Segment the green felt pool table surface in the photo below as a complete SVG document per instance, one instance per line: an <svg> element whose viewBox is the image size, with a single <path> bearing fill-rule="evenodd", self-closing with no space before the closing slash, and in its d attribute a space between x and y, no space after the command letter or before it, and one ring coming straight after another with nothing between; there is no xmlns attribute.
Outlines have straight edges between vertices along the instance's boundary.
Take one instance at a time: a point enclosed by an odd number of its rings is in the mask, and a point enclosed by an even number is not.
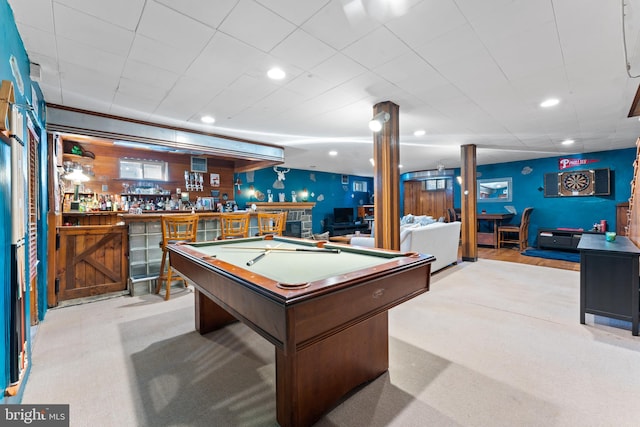
<svg viewBox="0 0 640 427"><path fill-rule="evenodd" d="M357 270L377 267L402 254L390 252L377 252L347 247L340 245L327 244L322 248L316 248L316 242L297 241L290 239L276 237L272 240L268 240L259 237L253 238L222 241L204 242L190 245L204 256L214 256L216 259L247 270L281 283L296 284L312 282L342 275ZM250 265L246 264L262 254L267 254Z"/></svg>

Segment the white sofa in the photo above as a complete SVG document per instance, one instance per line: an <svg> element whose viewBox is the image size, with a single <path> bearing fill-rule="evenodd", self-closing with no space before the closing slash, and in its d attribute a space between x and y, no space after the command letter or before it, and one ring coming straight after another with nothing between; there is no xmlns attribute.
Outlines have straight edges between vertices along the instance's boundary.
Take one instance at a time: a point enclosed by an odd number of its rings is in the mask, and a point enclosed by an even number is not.
<svg viewBox="0 0 640 427"><path fill-rule="evenodd" d="M435 256L436 260L432 263L431 270L432 273L441 269L449 265L457 262L461 223L458 221L448 223L437 222L426 225L414 224L401 225L400 244L400 250L403 252L416 252ZM370 247L375 247L375 239L372 237L364 237L354 236L351 240L351 245Z"/></svg>

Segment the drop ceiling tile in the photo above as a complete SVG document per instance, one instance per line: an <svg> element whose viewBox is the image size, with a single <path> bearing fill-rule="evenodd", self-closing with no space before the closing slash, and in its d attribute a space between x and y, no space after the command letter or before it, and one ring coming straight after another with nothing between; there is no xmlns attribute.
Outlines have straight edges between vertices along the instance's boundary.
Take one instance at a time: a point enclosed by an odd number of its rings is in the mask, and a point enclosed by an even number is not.
<svg viewBox="0 0 640 427"><path fill-rule="evenodd" d="M187 75L203 80L208 80L225 85L230 83L236 79L239 75L245 73L249 69L265 62L267 55L263 52L256 48L231 37L221 32L217 32L201 53L190 65L186 72ZM263 75L268 71L265 65Z"/></svg>
<svg viewBox="0 0 640 427"><path fill-rule="evenodd" d="M334 85L327 81L313 74L309 74L305 73L298 76L287 84L286 88L296 93L306 99L309 99L327 91L333 87Z"/></svg>
<svg viewBox="0 0 640 427"><path fill-rule="evenodd" d="M407 46L385 27L380 27L356 41L341 51L346 55L350 57L355 61L370 69L374 68L390 61L399 56L411 52Z"/></svg>
<svg viewBox="0 0 640 427"><path fill-rule="evenodd" d="M295 26L266 8L252 0L240 0L238 4L219 27L219 30L246 43L266 52L270 51L288 35L295 30Z"/></svg>
<svg viewBox="0 0 640 427"><path fill-rule="evenodd" d="M280 0L255 0L266 8L270 9L274 13L286 19L296 25L300 25L311 17L330 2L330 0L308 0L302 1Z"/></svg>
<svg viewBox="0 0 640 427"><path fill-rule="evenodd" d="M161 88L156 85L126 78L121 78L118 85L116 96L119 94L124 95L123 98L129 97L139 99L144 99L154 103L154 106L160 102L166 95L168 91L168 88Z"/></svg>
<svg viewBox="0 0 640 427"><path fill-rule="evenodd" d="M145 0L120 0L98 1L74 0L54 0L56 2L100 19L131 31L135 31L145 4Z"/></svg>
<svg viewBox="0 0 640 427"><path fill-rule="evenodd" d="M56 40L52 33L41 30L35 27L23 26L20 32L25 48L28 50L31 61L35 54L40 54L52 56L57 56Z"/></svg>
<svg viewBox="0 0 640 427"><path fill-rule="evenodd" d="M367 71L364 67L341 53L336 54L312 69L311 73L327 81L337 85L349 80Z"/></svg>
<svg viewBox="0 0 640 427"><path fill-rule="evenodd" d="M545 2L521 0L517 0L491 10L476 17L468 17L470 24L480 39L487 43L494 38L504 38L540 27L545 23L555 23L553 6L551 2Z"/></svg>
<svg viewBox="0 0 640 427"><path fill-rule="evenodd" d="M157 41L138 34L133 42L129 56L131 59L161 68L175 73L182 74L194 60L196 56L193 52L165 45Z"/></svg>
<svg viewBox="0 0 640 427"><path fill-rule="evenodd" d="M297 67L308 70L319 64L335 54L336 50L313 37L301 29L298 29L288 36L270 52L272 56L279 58Z"/></svg>
<svg viewBox="0 0 640 427"><path fill-rule="evenodd" d="M201 51L214 34L215 30L195 20L155 2L148 2L146 6L138 27L136 33L175 48L182 49L195 55Z"/></svg>
<svg viewBox="0 0 640 427"><path fill-rule="evenodd" d="M335 49L340 50L382 25L375 21L368 19L355 19L350 21L345 12L341 1L332 1L306 22L301 26L305 31L327 44Z"/></svg>
<svg viewBox="0 0 640 427"><path fill-rule="evenodd" d="M492 56L508 79L514 79L533 74L550 67L561 67L564 61L561 47L558 42L554 23L545 23L538 27L502 38L494 38L487 42L487 46Z"/></svg>
<svg viewBox="0 0 640 427"><path fill-rule="evenodd" d="M156 0L156 2L166 6L180 13L204 24L212 28L217 28L220 24L236 5L237 0L216 0L214 8L209 0L192 0L188 1L182 0Z"/></svg>
<svg viewBox="0 0 640 427"><path fill-rule="evenodd" d="M403 89L410 92L422 92L434 87L438 87L448 84L447 80L422 58L413 52L409 52L374 69L375 73Z"/></svg>
<svg viewBox="0 0 640 427"><path fill-rule="evenodd" d="M89 45L82 44L68 39L58 38L58 54L62 61L78 65L88 69L98 71L105 74L111 74L116 76L120 76L125 63L125 57L97 49Z"/></svg>
<svg viewBox="0 0 640 427"><path fill-rule="evenodd" d="M127 117L138 116L138 118L143 117L149 117L152 111L154 111L158 103L156 100L148 99L147 97L137 96L129 92L117 92L114 97L113 102L110 108L110 113L118 116Z"/></svg>
<svg viewBox="0 0 640 427"><path fill-rule="evenodd" d="M173 72L131 59L126 62L121 77L140 82L146 85L151 85L160 88L170 89L176 82L179 77L179 74Z"/></svg>
<svg viewBox="0 0 640 427"><path fill-rule="evenodd" d="M129 52L134 37L134 33L123 28L106 22L94 17L59 4L54 2L54 8L56 31L57 37L72 40L78 40L85 44L106 52L124 56Z"/></svg>
<svg viewBox="0 0 640 427"><path fill-rule="evenodd" d="M410 46L414 48L429 42L449 32L455 32L456 29L467 24L466 20L452 0L440 0L438 1L423 1L411 9L409 13L398 18L392 20L387 23L386 27L397 36L401 38Z"/></svg>
<svg viewBox="0 0 640 427"><path fill-rule="evenodd" d="M52 0L38 0L38 6L34 7L33 3L22 0L10 0L8 2L13 12L15 20L20 29L24 25L33 28L37 28L44 32L53 33L54 29L53 11Z"/></svg>

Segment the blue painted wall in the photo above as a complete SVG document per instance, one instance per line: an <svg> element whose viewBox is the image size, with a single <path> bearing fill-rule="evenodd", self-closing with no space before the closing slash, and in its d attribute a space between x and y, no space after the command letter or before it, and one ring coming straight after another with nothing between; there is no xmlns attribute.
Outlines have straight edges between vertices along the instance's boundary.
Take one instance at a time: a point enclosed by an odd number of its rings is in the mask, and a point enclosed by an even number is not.
<svg viewBox="0 0 640 427"><path fill-rule="evenodd" d="M633 178L633 165L636 155L636 148L624 149L580 154L569 156L555 157L478 166L478 179L511 177L513 184L513 199L511 203L491 202L478 202L478 211L484 209L488 212L504 212L504 205L513 205L520 214L528 206L533 207L529 236L529 244L535 246L538 228L554 228L561 227L591 229L595 223L603 219L607 221L609 231L616 228L616 204L628 201L631 189L630 184ZM611 175L611 194L606 196L560 197L543 197L544 174L560 172L558 163L561 158L580 159L593 159L598 161L587 165L564 169L566 171L601 168L609 168ZM455 182L454 187L454 207L460 207L461 186ZM460 173L459 168L456 173Z"/></svg>
<svg viewBox="0 0 640 427"><path fill-rule="evenodd" d="M268 189L272 192L274 201L278 201L278 193L284 193L287 202L292 202L292 192L296 193L297 201L302 203L302 192L305 188L308 193L307 201L317 203L312 211L313 233L322 232L324 225L324 218L328 215L333 215L333 207L353 207L355 216L357 206L370 203L370 199L373 192L373 178L294 169L285 174L285 180L280 182L285 187L281 189L277 188L278 184L277 175L273 168L266 168L249 173L241 173L234 176L235 180L240 179L242 183L240 194L228 195L231 200L233 197L241 210L257 199L249 197L249 189L252 184L254 189L264 194L264 201L267 201ZM367 192L353 192L353 181L365 181L367 186ZM346 177L347 183L343 184L342 176Z"/></svg>

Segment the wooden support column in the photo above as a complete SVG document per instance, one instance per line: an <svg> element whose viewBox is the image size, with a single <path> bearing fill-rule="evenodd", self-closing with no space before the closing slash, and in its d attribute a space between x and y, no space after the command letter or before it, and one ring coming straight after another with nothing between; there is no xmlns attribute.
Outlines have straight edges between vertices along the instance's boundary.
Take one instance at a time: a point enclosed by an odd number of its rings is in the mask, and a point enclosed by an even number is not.
<svg viewBox="0 0 640 427"><path fill-rule="evenodd" d="M461 214L462 250L461 256L463 261L477 261L478 256L477 243L477 201L476 197L477 193L476 188L476 145L463 145L461 148L461 177L462 181L461 186Z"/></svg>
<svg viewBox="0 0 640 427"><path fill-rule="evenodd" d="M373 134L374 144L374 194L375 202L374 213L375 217L374 228L375 246L379 248L400 250L400 215L399 192L399 106L389 101L376 104L373 108L374 116L380 113L389 113L389 119L383 126L381 130Z"/></svg>

